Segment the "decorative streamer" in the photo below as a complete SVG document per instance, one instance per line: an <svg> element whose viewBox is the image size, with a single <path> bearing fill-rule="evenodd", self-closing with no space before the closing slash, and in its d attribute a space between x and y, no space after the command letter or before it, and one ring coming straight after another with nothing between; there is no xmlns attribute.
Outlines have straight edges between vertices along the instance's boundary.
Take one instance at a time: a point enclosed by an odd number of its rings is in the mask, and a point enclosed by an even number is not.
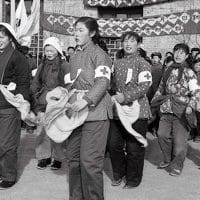
<svg viewBox="0 0 200 200"><path fill-rule="evenodd" d="M130 18L126 19L98 19L98 23L100 28L100 32L101 36L106 37L120 37L123 32L130 31L134 31L138 32L141 36L145 37L160 36L166 35L189 34L196 34L200 33L200 10L191 10L184 12L180 13L176 13L146 18L134 19ZM73 25L77 18L72 16L64 15L53 13L44 13L42 24L43 28L48 31L60 34L69 35L73 35L74 29Z"/></svg>

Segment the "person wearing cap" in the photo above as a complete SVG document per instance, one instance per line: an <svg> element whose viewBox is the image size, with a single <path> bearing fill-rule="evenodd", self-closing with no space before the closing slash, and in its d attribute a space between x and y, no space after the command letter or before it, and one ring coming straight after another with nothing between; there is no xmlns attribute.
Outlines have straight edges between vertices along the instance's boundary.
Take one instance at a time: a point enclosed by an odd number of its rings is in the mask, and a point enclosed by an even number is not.
<svg viewBox="0 0 200 200"><path fill-rule="evenodd" d="M196 47L192 47L194 48L191 48L191 56L193 60L194 60L197 54L200 53L200 48Z"/></svg>
<svg viewBox="0 0 200 200"><path fill-rule="evenodd" d="M174 59L174 63L168 67L164 73L158 89L153 98L151 104L151 106L155 105L159 106L159 109L162 114L161 115L158 132L158 140L163 156L163 161L158 165L158 169L164 169L168 167L169 175L174 176L179 176L182 171L184 166L184 162L187 152L187 141L189 136L189 132L191 128L195 123L194 112L197 108L197 103L199 100L199 90L200 88L197 83L197 77L193 70L188 67L189 49L188 45L184 43L180 43L175 45L173 49Z"/></svg>
<svg viewBox="0 0 200 200"><path fill-rule="evenodd" d="M147 96L149 100L150 103L154 95L157 90L161 80L163 74L164 68L161 62L162 56L160 52L153 52L151 55L152 66L151 70L152 78L152 84L148 91ZM156 138L157 135L157 131L158 129L160 116L159 111L156 111L152 110L152 118L149 120L148 131L152 133Z"/></svg>
<svg viewBox="0 0 200 200"><path fill-rule="evenodd" d="M147 122L151 115L149 103L146 94L152 82L151 65L143 58L138 53L140 37L137 33L129 31L131 32L125 32L122 36L122 45L124 50L124 54L121 59L117 59L114 63L114 68L113 77L111 83L112 99L115 104L113 108L114 114L114 118L111 122L108 140L108 150L110 154L113 172L113 177L112 186L117 186L121 184L125 177L124 189L129 189L137 187L141 183L143 175L144 158L146 142ZM139 110L136 106L132 111L127 112L127 116L138 112L138 115L136 119L132 124L129 124L129 129L125 128L128 121L123 119L118 108L118 104L127 109L132 107L135 103L139 105ZM130 128L131 125L139 137L139 138L132 134Z"/></svg>
<svg viewBox="0 0 200 200"><path fill-rule="evenodd" d="M6 100L2 93L0 91L0 125L1 129L0 134L0 189L4 189L12 187L16 183L17 179L17 150L19 145L21 129L21 125L20 112ZM24 55L20 51L20 47L21 47L17 41L16 34L13 28L9 24L5 23L0 23L0 84L7 86L11 84L17 86L10 89L13 94L21 94L25 100L29 100L29 94L30 80L28 63Z"/></svg>
<svg viewBox="0 0 200 200"><path fill-rule="evenodd" d="M55 37L48 37L44 42L43 48L44 52L44 58L39 66L31 85L31 89L34 101L32 110L36 113L38 117L42 119L46 110L47 103L46 98L47 93L52 90L58 86L64 86L64 76L69 67L66 61L62 59L63 54L59 39ZM63 152L63 148L62 143L56 143L49 138L46 133L43 125L38 125L36 131L38 135L36 143L36 157L38 160L37 169L45 169L49 165L51 165L51 169L55 170L61 168L62 161L65 157Z"/></svg>

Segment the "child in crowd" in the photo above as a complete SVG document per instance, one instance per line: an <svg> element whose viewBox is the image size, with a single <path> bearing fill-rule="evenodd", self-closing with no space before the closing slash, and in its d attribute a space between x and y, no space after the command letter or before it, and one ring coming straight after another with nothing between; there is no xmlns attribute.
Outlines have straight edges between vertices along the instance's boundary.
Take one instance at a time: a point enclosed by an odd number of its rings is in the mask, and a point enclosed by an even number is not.
<svg viewBox="0 0 200 200"><path fill-rule="evenodd" d="M47 104L46 99L46 94L58 86L64 86L64 75L69 69L68 65L66 61L62 60L62 49L59 40L55 37L48 37L44 42L43 48L44 50L44 58L39 66L36 74L32 82L31 87L32 94L34 98L33 110L41 119L44 115L46 108ZM63 153L63 149L62 144L56 143L49 138L46 134L45 130L43 126L38 125L36 131L38 135L36 143L36 157L38 160L37 169L45 169L50 164L52 170L56 170L61 168L62 161L65 157Z"/></svg>

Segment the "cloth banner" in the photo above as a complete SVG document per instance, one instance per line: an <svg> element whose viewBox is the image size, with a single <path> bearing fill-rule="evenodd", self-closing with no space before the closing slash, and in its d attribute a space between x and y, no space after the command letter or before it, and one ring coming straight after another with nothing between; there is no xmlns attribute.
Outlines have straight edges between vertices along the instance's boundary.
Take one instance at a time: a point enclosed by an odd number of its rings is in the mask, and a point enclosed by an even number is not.
<svg viewBox="0 0 200 200"><path fill-rule="evenodd" d="M176 13L146 18L136 19L128 18L130 19L98 19L99 29L100 27L100 33L102 37L120 37L124 32L129 31L136 31L140 35L144 37L161 36L166 35L189 34L196 34L200 33L200 10L191 10L184 12L180 13ZM69 35L73 35L74 29L73 25L78 17L71 16L52 13L44 13L42 25L43 25L44 30L60 34Z"/></svg>
<svg viewBox="0 0 200 200"><path fill-rule="evenodd" d="M147 4L154 4L163 2L167 2L171 0L84 0L84 4L87 6L98 7L126 7L141 6Z"/></svg>
<svg viewBox="0 0 200 200"><path fill-rule="evenodd" d="M26 9L25 5L24 0L20 0L20 1L17 7L15 14L16 22L15 27L16 25L15 29L16 27L17 38L18 38L22 35L23 31L24 28L26 24L28 19L26 11Z"/></svg>
<svg viewBox="0 0 200 200"><path fill-rule="evenodd" d="M28 19L23 31L23 33L19 39L24 37L31 36L39 32L39 28L40 12L40 0L33 0L31 8L31 13L28 17Z"/></svg>

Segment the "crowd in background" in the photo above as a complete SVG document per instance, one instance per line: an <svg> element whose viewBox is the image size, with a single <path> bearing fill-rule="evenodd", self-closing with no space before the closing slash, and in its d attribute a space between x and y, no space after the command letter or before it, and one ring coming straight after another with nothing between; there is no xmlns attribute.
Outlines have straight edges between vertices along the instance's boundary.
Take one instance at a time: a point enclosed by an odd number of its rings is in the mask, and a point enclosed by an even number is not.
<svg viewBox="0 0 200 200"><path fill-rule="evenodd" d="M183 43L176 44L171 52L166 52L164 58L159 51L151 53L149 58L147 52L141 48L142 38L135 32L127 32L122 35L122 47L116 54L116 58L112 61L105 43L100 38L96 20L89 17L80 17L75 24L75 35L76 47L68 46L67 53L63 51L58 38L49 36L44 42L43 51L38 61L30 54L28 47L19 45L16 39L15 34L9 24L0 23L0 57L4 65L0 64L1 85L7 85L11 82L17 82L17 87L13 94L21 93L31 105L31 109L39 119L44 119L48 105L47 98L50 92L57 88L62 88L61 91L73 91L74 96L70 99L71 103L70 111L66 115L73 116L73 113L81 113L84 109L87 113L87 117L82 124L76 127L67 139L67 146L65 141L58 143L51 139L47 134L44 124L32 126L26 124L20 120L19 113L1 94L0 99L0 125L5 127L0 135L0 189L5 189L14 185L17 180L17 150L20 138L20 127L25 128L29 134L34 132L37 136L35 149L38 169L44 169L50 166L52 170L60 169L67 153L69 169L69 199L100 199L104 200L103 187L103 163L106 149L110 156L113 172L112 186L118 186L124 182L124 189L130 189L138 186L142 182L145 151L147 144L146 133L151 132L153 136L157 138L163 155L163 161L158 165L158 169L169 168L169 176L179 176L182 172L187 151L187 142L189 138L196 142L200 142L200 48L194 48L190 49L188 45ZM9 133L11 138L3 137ZM56 96L53 101L58 101ZM19 59L23 67L19 65ZM13 125L8 128L9 124Z"/></svg>

